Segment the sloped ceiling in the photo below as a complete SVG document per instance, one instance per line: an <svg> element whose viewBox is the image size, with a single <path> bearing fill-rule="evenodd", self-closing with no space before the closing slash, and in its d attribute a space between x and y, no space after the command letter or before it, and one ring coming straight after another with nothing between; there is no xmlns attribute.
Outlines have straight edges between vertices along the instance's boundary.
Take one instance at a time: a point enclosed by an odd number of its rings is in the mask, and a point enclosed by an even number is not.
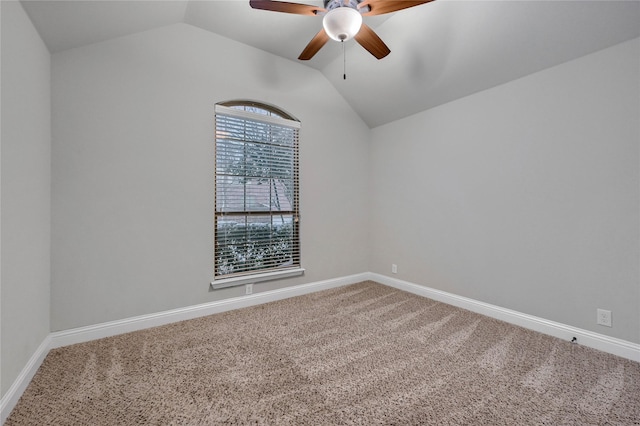
<svg viewBox="0 0 640 426"><path fill-rule="evenodd" d="M374 29L391 49L391 55L378 61L353 41L347 42L345 62L340 44L330 41L312 60L301 63L321 71L366 123L372 128L424 110L527 75L640 36L640 1L557 1L524 1L518 0L484 1L439 0L384 16L365 18L365 22ZM248 0L171 1L55 0L39 1L23 0L22 4L48 47L52 53L174 23L187 23L294 61L308 42L321 29L321 18L250 9ZM323 1L314 0L301 2L321 6ZM342 79L346 62L347 80Z"/></svg>

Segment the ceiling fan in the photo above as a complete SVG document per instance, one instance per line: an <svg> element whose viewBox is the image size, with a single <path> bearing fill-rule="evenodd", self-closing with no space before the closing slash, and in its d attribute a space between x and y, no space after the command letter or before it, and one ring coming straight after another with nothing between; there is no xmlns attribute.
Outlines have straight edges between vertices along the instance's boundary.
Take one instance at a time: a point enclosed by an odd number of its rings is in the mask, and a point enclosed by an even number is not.
<svg viewBox="0 0 640 426"><path fill-rule="evenodd" d="M298 59L303 60L309 60L331 39L342 42L354 38L363 47L379 60L390 54L390 49L371 28L362 22L362 17L380 15L393 12L427 3L434 0L324 0L324 8L303 4L272 0L250 0L250 6L255 9L311 16L323 16L323 27L308 44L300 55Z"/></svg>

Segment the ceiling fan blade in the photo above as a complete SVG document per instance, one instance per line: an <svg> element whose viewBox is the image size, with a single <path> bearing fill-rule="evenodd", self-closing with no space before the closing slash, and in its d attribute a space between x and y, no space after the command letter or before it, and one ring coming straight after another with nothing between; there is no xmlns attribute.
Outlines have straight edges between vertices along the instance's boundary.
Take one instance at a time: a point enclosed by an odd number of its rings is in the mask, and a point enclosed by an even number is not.
<svg viewBox="0 0 640 426"><path fill-rule="evenodd" d="M359 32L354 37L357 42L368 51L378 59L382 59L390 53L390 49L386 45L374 31L370 27L363 23Z"/></svg>
<svg viewBox="0 0 640 426"><path fill-rule="evenodd" d="M369 6L370 10L369 12L363 13L363 16L374 16L393 12L423 4L433 1L434 0L365 0L357 5L358 9L362 9L364 7Z"/></svg>
<svg viewBox="0 0 640 426"><path fill-rule="evenodd" d="M326 44L329 38L323 27L314 37L308 44L300 55L298 59L301 60L309 60Z"/></svg>
<svg viewBox="0 0 640 426"><path fill-rule="evenodd" d="M296 14L314 16L319 12L325 12L325 9L314 6L303 4L269 0L250 0L250 6L255 9Z"/></svg>

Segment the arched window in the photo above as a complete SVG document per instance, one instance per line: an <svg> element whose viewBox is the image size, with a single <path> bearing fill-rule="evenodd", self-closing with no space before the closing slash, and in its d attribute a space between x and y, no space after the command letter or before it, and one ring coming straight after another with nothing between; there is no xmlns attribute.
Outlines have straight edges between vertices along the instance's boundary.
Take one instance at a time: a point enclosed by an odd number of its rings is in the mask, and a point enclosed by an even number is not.
<svg viewBox="0 0 640 426"><path fill-rule="evenodd" d="M301 274L299 232L299 202L298 139L300 122L279 108L254 101L230 101L215 105L215 175L214 278L213 287L218 288Z"/></svg>

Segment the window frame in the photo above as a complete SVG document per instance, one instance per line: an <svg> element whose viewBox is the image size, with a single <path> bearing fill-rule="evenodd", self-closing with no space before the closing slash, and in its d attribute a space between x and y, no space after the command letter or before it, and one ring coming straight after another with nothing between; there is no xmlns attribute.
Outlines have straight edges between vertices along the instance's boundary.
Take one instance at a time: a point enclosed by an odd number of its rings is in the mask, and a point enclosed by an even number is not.
<svg viewBox="0 0 640 426"><path fill-rule="evenodd" d="M299 183L299 139L300 121L284 111L277 107L260 102L248 100L235 100L226 102L218 103L215 106L214 122L216 130L214 140L214 230L213 276L212 288L216 289L302 275L304 270L301 265L300 232ZM293 153L293 200L291 200L291 210L285 213L292 215L292 225L293 265L289 267L271 267L250 271L244 271L222 275L218 275L217 254L218 238L218 222L220 217L233 216L242 216L249 217L258 211L249 210L239 211L231 213L218 210L217 184L218 180L217 158L218 140L217 132L219 115L252 122L291 128L295 130ZM276 215L283 212L271 208L268 210L259 212L271 215ZM262 113L247 111L246 108L254 108L264 111Z"/></svg>

